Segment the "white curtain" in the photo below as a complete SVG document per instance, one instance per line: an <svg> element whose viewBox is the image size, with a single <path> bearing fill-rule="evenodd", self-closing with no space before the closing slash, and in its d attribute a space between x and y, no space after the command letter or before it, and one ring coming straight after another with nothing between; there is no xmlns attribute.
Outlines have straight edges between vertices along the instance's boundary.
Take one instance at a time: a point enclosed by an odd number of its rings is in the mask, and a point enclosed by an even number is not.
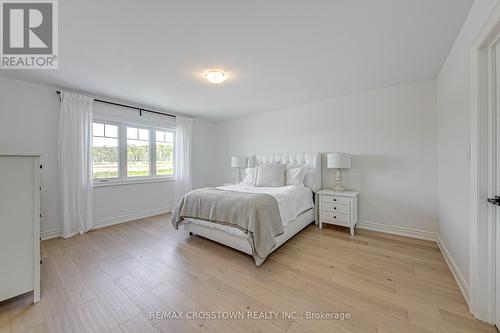
<svg viewBox="0 0 500 333"><path fill-rule="evenodd" d="M184 195L192 189L192 170L191 165L192 143L192 137L193 119L179 116L176 116L176 123L175 148L175 179L174 208Z"/></svg>
<svg viewBox="0 0 500 333"><path fill-rule="evenodd" d="M92 228L93 222L93 196L92 173L92 132L93 110L93 98L68 92L61 92L61 98L58 151L60 184L60 200L62 216L62 237L67 238L79 233L83 234Z"/></svg>

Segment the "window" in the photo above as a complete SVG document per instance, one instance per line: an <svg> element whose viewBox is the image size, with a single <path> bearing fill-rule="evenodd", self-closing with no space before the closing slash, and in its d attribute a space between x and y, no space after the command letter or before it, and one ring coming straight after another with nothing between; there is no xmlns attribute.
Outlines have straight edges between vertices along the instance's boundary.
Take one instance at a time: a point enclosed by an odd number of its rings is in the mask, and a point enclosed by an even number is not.
<svg viewBox="0 0 500 333"><path fill-rule="evenodd" d="M123 123L116 123L96 121L93 125L93 177L96 182L118 182L131 180L136 181L141 179L172 178L174 174L174 147L175 129L170 129L131 125Z"/></svg>
<svg viewBox="0 0 500 333"><path fill-rule="evenodd" d="M150 145L149 130L147 129L132 127L127 127L127 173L128 177L149 176L150 174Z"/></svg>
<svg viewBox="0 0 500 333"><path fill-rule="evenodd" d="M162 131L157 130L155 135L156 137L156 175L173 175L173 141L174 137L172 132Z"/></svg>
<svg viewBox="0 0 500 333"><path fill-rule="evenodd" d="M109 124L99 123L93 123L93 178L98 179L119 178L119 171L118 126Z"/></svg>

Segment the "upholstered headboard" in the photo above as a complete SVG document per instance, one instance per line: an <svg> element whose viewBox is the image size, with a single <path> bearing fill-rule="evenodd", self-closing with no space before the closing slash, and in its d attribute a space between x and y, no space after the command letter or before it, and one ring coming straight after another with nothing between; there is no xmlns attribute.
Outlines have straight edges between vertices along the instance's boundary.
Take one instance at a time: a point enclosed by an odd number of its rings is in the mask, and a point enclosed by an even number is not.
<svg viewBox="0 0 500 333"><path fill-rule="evenodd" d="M314 169L315 179L315 188L311 188L315 192L321 189L321 153L274 153L272 154L258 154L250 156L248 160L248 167L254 167L261 163L270 163L279 161L284 164L289 164L309 166Z"/></svg>

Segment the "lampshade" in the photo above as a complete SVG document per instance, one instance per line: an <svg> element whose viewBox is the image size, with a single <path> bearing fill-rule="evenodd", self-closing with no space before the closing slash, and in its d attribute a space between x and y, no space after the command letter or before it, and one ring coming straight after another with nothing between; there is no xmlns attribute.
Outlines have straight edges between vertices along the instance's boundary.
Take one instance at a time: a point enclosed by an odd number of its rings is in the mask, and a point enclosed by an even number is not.
<svg viewBox="0 0 500 333"><path fill-rule="evenodd" d="M343 169L344 168L351 168L351 155L346 153L328 153L327 156L327 168Z"/></svg>
<svg viewBox="0 0 500 333"><path fill-rule="evenodd" d="M234 168L242 168L246 167L247 163L247 159L244 157L238 156L235 156L231 157L231 167Z"/></svg>

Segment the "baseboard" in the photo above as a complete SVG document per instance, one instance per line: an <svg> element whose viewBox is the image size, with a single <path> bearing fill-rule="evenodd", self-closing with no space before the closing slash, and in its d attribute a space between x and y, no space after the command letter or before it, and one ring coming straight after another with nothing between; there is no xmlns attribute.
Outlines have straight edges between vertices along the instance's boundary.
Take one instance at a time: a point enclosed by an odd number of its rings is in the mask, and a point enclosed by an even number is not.
<svg viewBox="0 0 500 333"><path fill-rule="evenodd" d="M171 206L162 208L131 214L105 219L98 221L94 221L93 228L91 229L97 229L117 224L158 215L168 213L172 211ZM59 228L41 232L41 239L46 240L61 237L61 229Z"/></svg>
<svg viewBox="0 0 500 333"><path fill-rule="evenodd" d="M445 260L449 267L460 289L467 304L470 309L470 295L469 286L458 266L454 260L451 254L446 247L440 236L438 234L437 243L445 259Z"/></svg>
<svg viewBox="0 0 500 333"><path fill-rule="evenodd" d="M437 241L437 233L402 227L383 224L365 221L359 221L359 228L374 231L391 234L409 237L419 239L433 241Z"/></svg>
<svg viewBox="0 0 500 333"><path fill-rule="evenodd" d="M60 227L55 229L44 231L42 231L40 236L41 238L41 240L46 240L50 239L57 238L61 237L61 231Z"/></svg>
<svg viewBox="0 0 500 333"><path fill-rule="evenodd" d="M97 229L109 226L116 224L127 222L143 218L145 218L157 215L168 213L172 211L172 207L165 207L156 209L137 213L129 214L117 217L109 218L98 221L94 221L93 229Z"/></svg>

